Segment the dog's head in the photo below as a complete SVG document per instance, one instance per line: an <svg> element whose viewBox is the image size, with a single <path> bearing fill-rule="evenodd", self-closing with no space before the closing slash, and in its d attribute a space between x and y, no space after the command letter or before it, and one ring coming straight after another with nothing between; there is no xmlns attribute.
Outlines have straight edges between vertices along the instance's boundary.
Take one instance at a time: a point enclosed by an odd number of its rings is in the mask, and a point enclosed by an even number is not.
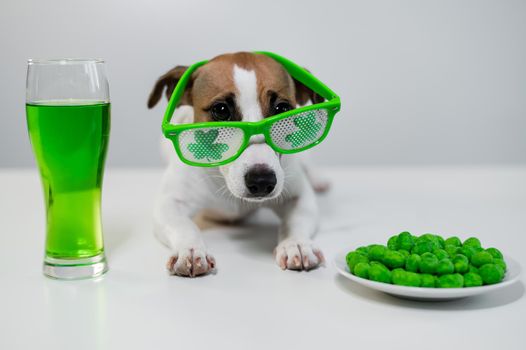
<svg viewBox="0 0 526 350"><path fill-rule="evenodd" d="M310 102L317 103L324 99L291 77L281 64L266 55L241 52L218 56L194 72L182 98L180 104L192 106L194 111L193 122L226 121L240 121L255 122L306 104ZM235 197L251 201L262 201L280 196L284 183L284 173L281 163L281 156L265 143L263 135L259 135L252 138L248 147L234 162L218 167L225 180L227 187ZM187 68L183 66L177 66L159 78L150 95L147 106L151 108L156 105L164 92L169 99L177 83Z"/></svg>

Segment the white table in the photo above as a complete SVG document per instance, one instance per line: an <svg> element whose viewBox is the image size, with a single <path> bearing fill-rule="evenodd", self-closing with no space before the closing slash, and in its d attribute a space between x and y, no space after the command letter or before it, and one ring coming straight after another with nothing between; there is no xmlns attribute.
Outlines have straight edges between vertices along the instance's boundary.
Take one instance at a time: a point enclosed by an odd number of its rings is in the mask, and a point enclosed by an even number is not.
<svg viewBox="0 0 526 350"><path fill-rule="evenodd" d="M164 269L168 252L152 235L151 210L162 170L108 170L105 178L103 205L105 242L111 271L100 280L67 282L48 279L41 274L44 233L43 199L36 170L4 170L0 172L1 254L2 277L0 291L0 349L302 349L389 349L393 348L460 349L526 349L526 303L522 281L504 290L473 298L443 303L427 303L402 300L366 289L337 275L330 261L338 251L374 241L385 241L388 236L406 229L416 233L433 232L442 234L477 235L485 245L495 245L526 266L526 168L353 168L331 170L335 191L319 199L323 214L322 229L317 239L329 262L328 267L305 273L282 271L273 263L272 250L276 242L276 221L270 213L264 213L244 227L213 228L204 233L205 239L218 264L218 274L194 279L168 276Z"/></svg>

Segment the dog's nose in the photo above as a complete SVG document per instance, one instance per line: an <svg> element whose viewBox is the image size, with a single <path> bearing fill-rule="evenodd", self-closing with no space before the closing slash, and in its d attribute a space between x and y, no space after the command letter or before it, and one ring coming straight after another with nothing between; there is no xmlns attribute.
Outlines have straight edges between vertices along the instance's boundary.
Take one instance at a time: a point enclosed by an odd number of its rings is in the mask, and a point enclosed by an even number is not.
<svg viewBox="0 0 526 350"><path fill-rule="evenodd" d="M268 168L267 166L259 164L252 167L245 175L245 184L250 193L255 196L265 196L271 193L274 189L277 182L276 176L274 171Z"/></svg>

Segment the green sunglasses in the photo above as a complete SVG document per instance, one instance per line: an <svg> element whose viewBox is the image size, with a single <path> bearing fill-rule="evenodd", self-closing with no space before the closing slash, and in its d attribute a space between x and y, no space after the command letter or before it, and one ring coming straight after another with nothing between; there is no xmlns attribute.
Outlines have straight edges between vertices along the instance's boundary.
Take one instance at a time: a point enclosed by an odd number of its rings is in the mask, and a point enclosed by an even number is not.
<svg viewBox="0 0 526 350"><path fill-rule="evenodd" d="M253 52L267 56L282 64L292 77L321 96L328 101L295 109L269 117L257 122L228 121L224 122L210 122L174 125L170 123L174 112L194 71L208 62L207 60L196 63L189 67L182 76L172 94L165 113L162 125L162 130L165 137L171 140L180 159L185 163L192 166L211 167L223 165L233 161L240 156L247 147L252 136L257 135L264 135L265 141L274 151L284 154L297 153L313 147L323 141L328 133L335 114L340 110L340 98L332 91L306 70L287 59L271 52Z"/></svg>

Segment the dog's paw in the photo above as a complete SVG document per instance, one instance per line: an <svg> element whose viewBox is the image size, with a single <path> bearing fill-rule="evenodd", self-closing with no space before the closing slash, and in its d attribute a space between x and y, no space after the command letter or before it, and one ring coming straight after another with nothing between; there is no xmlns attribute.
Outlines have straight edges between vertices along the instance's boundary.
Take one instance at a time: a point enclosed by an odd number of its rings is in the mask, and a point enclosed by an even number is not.
<svg viewBox="0 0 526 350"><path fill-rule="evenodd" d="M188 248L184 249L179 249L169 258L166 266L168 271L171 275L175 275L189 277L204 275L214 270L216 265L214 257L211 255L206 253L206 250L201 248Z"/></svg>
<svg viewBox="0 0 526 350"><path fill-rule="evenodd" d="M311 182L311 184L313 188L316 193L324 193L329 191L331 187L331 183L329 180L325 179L315 179L317 180Z"/></svg>
<svg viewBox="0 0 526 350"><path fill-rule="evenodd" d="M316 193L323 193L328 192L331 186L331 181L322 173L318 171L311 168L307 171L307 176L310 183L312 187Z"/></svg>
<svg viewBox="0 0 526 350"><path fill-rule="evenodd" d="M274 253L276 262L282 269L299 270L308 270L313 269L321 265L324 265L325 261L323 254L319 248L310 240L287 239L283 241L275 248Z"/></svg>

